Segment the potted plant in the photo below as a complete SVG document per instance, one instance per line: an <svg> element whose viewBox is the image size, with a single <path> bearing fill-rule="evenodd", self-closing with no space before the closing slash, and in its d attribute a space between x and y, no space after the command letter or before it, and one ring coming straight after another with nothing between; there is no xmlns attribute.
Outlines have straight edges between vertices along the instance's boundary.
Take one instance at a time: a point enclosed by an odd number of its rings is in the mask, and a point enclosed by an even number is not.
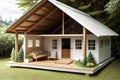
<svg viewBox="0 0 120 80"><path fill-rule="evenodd" d="M32 62L33 60L31 53L30 55L29 53L26 57L25 62L26 63Z"/></svg>

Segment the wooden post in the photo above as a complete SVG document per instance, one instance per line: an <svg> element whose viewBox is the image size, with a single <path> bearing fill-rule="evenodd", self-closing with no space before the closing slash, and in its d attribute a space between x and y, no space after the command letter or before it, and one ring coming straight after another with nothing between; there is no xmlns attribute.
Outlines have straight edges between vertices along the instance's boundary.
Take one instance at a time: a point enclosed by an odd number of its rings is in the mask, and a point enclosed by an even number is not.
<svg viewBox="0 0 120 80"><path fill-rule="evenodd" d="M62 12L62 35L64 35L64 12Z"/></svg>
<svg viewBox="0 0 120 80"><path fill-rule="evenodd" d="M84 60L86 58L87 50L87 45L86 47L87 39L87 33L86 28L83 27L83 41L84 53Z"/></svg>
<svg viewBox="0 0 120 80"><path fill-rule="evenodd" d="M18 32L16 32L15 35L15 53L17 57L18 54Z"/></svg>

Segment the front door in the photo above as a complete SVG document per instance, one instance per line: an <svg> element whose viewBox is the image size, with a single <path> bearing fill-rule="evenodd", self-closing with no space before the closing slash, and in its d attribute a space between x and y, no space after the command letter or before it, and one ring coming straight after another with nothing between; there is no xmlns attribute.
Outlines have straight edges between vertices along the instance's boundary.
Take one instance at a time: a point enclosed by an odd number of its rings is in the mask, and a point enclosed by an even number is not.
<svg viewBox="0 0 120 80"><path fill-rule="evenodd" d="M62 58L70 58L70 38L62 38Z"/></svg>

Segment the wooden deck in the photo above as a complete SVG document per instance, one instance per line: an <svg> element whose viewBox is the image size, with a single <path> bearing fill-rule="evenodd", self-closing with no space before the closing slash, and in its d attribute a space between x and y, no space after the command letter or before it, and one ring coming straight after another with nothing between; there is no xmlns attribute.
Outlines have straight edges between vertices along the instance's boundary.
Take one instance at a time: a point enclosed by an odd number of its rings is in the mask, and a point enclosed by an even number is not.
<svg viewBox="0 0 120 80"><path fill-rule="evenodd" d="M6 64L12 67L20 67L27 68L42 69L50 70L59 71L69 72L82 73L89 74L93 74L102 68L114 59L115 58L111 58L102 63L98 66L94 68L88 68L78 67L78 66L73 63L75 62L73 62L69 64L59 64L54 61L55 60L49 60L41 61L26 63L14 63L12 62L13 63L10 62Z"/></svg>

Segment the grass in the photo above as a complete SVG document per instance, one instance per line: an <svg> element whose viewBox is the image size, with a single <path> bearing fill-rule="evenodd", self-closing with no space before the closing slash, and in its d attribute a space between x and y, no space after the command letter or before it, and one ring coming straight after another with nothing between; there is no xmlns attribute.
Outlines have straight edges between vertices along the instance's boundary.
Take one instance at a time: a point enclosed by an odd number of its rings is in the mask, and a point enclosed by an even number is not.
<svg viewBox="0 0 120 80"><path fill-rule="evenodd" d="M101 70L94 75L89 76L91 77L86 76L83 74L68 73L62 72L49 71L43 70L30 69L22 68L10 68L10 67L6 65L6 62L9 60L7 59L0 59L0 80L120 80L120 59L117 59Z"/></svg>

